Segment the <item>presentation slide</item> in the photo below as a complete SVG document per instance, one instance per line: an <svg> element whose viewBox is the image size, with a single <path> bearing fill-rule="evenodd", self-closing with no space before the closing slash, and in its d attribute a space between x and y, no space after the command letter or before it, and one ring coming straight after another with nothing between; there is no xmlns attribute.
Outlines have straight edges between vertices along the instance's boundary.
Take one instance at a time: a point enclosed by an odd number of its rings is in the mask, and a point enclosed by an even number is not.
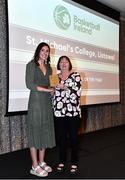
<svg viewBox="0 0 125 180"><path fill-rule="evenodd" d="M8 91L8 106L7 113L16 112L27 111L29 94L29 90L26 88L25 79L26 64L32 59L35 50L38 44L43 41L49 43L51 50L51 65L53 69L53 74L57 74L56 66L58 60L61 55L69 56L73 65L73 70L79 72L82 78L82 82L81 105L91 105L105 103L112 103L120 101L119 78L119 22L74 2L70 0L48 0L44 1L38 0L8 0L8 27L9 37L8 41L9 47L9 59L8 63L9 69L8 80L9 78Z"/></svg>

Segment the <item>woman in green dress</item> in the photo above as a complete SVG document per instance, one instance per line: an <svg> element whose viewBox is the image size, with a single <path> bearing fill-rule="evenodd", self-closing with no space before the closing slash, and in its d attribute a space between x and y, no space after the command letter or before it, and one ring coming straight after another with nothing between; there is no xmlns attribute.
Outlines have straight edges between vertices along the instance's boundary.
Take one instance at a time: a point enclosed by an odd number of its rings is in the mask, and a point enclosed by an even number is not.
<svg viewBox="0 0 125 180"><path fill-rule="evenodd" d="M29 101L28 106L28 113L27 117L28 129L28 143L30 150L31 157L32 163L32 168L29 173L42 177L44 177L48 175L48 173L52 171L52 168L45 163L45 149L47 148L51 148L55 146L55 137L54 128L53 113L51 101L51 94L53 90L50 86L49 77L52 73L52 69L50 65L50 49L49 45L44 42L41 42L37 47L35 51L33 59L26 65L26 85L28 89L30 89ZM37 153L39 154L37 159Z"/></svg>

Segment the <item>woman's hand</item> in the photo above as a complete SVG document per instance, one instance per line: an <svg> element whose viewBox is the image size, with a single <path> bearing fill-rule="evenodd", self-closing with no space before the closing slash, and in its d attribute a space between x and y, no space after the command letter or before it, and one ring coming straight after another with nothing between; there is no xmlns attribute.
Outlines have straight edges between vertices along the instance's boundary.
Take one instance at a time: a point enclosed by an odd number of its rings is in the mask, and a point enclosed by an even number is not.
<svg viewBox="0 0 125 180"><path fill-rule="evenodd" d="M59 83L56 87L61 89L66 90L68 88L64 85L66 84Z"/></svg>
<svg viewBox="0 0 125 180"><path fill-rule="evenodd" d="M64 89L64 84L60 83L55 87L62 89Z"/></svg>
<svg viewBox="0 0 125 180"><path fill-rule="evenodd" d="M47 89L47 92L53 93L54 92L54 88L50 87Z"/></svg>
<svg viewBox="0 0 125 180"><path fill-rule="evenodd" d="M39 91L48 92L52 93L50 92L54 92L54 88L48 87L37 86L37 90Z"/></svg>

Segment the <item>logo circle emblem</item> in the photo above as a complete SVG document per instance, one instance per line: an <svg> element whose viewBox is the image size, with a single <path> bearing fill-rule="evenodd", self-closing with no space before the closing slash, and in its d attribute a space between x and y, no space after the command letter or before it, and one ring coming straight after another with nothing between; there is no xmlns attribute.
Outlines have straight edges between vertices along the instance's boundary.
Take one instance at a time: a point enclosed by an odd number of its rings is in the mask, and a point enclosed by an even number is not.
<svg viewBox="0 0 125 180"><path fill-rule="evenodd" d="M56 25L61 29L65 30L68 29L71 23L71 19L70 15L68 11L64 6L59 5L57 6L56 7L54 11L54 17Z"/></svg>

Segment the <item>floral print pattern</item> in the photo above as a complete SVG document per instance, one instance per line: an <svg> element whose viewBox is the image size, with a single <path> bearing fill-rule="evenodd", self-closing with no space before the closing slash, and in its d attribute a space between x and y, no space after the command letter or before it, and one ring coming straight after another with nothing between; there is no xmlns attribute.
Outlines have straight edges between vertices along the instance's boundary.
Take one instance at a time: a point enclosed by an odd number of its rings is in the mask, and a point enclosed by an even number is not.
<svg viewBox="0 0 125 180"><path fill-rule="evenodd" d="M62 81L59 77L59 81L65 85L66 87L65 91L64 89L56 88L55 91L53 99L54 115L57 117L71 116L70 117L79 115L80 117L81 115L80 103L81 87L81 78L79 73L78 72L74 72L70 74L67 79Z"/></svg>

